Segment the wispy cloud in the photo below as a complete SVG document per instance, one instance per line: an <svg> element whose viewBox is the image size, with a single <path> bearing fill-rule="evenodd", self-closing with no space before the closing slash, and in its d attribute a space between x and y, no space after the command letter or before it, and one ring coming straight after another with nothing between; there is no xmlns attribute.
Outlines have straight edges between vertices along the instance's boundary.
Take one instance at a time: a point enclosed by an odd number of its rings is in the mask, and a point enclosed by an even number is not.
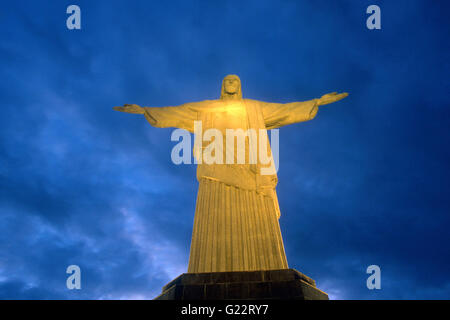
<svg viewBox="0 0 450 320"><path fill-rule="evenodd" d="M189 101L217 98L222 77L228 73L240 74L245 98L284 102L312 99L331 91L350 91L350 96L341 102L321 108L314 121L280 129L280 164L278 194L282 213L280 221L290 266L316 279L318 286L335 299L449 298L450 294L448 275L449 215L449 121L448 58L447 5L418 1L382 3L383 26L379 33L365 29L365 4L352 1L288 2L281 4L277 1L223 2L112 3L104 1L82 2L82 31L70 31L65 28L65 4L28 2L26 7L11 3L2 9L0 55L0 102L2 113L0 120L0 299L150 299L159 294L163 285L186 270L197 189L194 166L176 166L170 162L170 129L153 129L140 115L127 115L112 111L113 106L130 103L152 106L176 105ZM365 268L378 263L382 270L382 291L367 290ZM65 286L67 265L78 264L82 271L82 290L68 290ZM411 22L419 26L411 31Z"/></svg>

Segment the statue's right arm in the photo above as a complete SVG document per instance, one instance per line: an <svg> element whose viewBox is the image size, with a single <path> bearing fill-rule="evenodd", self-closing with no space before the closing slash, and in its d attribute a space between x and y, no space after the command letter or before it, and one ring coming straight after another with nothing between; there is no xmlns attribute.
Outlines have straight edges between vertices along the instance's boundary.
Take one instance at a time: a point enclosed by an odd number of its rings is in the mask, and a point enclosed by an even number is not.
<svg viewBox="0 0 450 320"><path fill-rule="evenodd" d="M114 110L129 113L140 114L144 114L144 108L140 107L139 105L133 104L125 104L124 106L120 107L119 106L113 107Z"/></svg>
<svg viewBox="0 0 450 320"><path fill-rule="evenodd" d="M184 129L193 132L194 126L194 121L198 120L198 113L196 109L197 103L188 103L179 106L157 107L141 107L137 105L125 105L122 107L115 107L112 109L119 111L138 114L144 114L147 120L152 126L162 128L172 127Z"/></svg>

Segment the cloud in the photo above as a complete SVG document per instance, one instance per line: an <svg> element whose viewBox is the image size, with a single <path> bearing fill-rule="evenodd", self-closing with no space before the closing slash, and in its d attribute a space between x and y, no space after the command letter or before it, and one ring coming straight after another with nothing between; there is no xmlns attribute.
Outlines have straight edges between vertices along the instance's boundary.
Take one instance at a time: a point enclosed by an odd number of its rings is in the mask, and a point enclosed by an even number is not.
<svg viewBox="0 0 450 320"><path fill-rule="evenodd" d="M450 295L448 278L449 176L449 144L448 43L444 26L446 6L415 1L382 4L382 30L373 33L365 28L365 5L350 1L330 2L285 2L268 1L208 3L178 1L155 4L142 1L119 3L81 1L82 31L70 31L65 28L65 5L28 2L26 6L9 5L2 19L9 28L1 28L0 61L2 115L0 125L0 299L150 299L159 294L163 285L186 270L197 189L194 166L176 166L170 162L170 129L153 129L142 116L117 113L111 107L129 102L149 106L177 105L185 102L218 98L221 78L230 72L241 75L244 97L273 102L305 101L333 91L349 91L349 98L321 109L313 121L280 129L280 164L278 194L282 213L280 221L289 264L317 281L319 287L336 299L447 299ZM382 269L382 291L366 289L366 267L377 263ZM78 264L82 271L82 290L68 290L65 286L67 265ZM421 26L411 31L411 22Z"/></svg>

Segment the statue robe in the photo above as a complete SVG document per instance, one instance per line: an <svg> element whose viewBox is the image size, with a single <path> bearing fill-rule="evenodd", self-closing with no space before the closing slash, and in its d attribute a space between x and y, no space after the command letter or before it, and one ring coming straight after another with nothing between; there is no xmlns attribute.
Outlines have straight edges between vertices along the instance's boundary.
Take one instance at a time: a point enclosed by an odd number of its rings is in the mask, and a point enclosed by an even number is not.
<svg viewBox="0 0 450 320"><path fill-rule="evenodd" d="M278 221L280 211L275 190L277 179L276 171L271 174L261 174L261 169L267 168L268 164L262 164L258 161L252 164L247 161L243 164L212 164L198 163L197 178L199 182L199 189L197 198L188 269L188 273L231 271L242 271L280 269L287 269L288 266ZM258 129L274 129L286 125L313 119L318 111L317 100L279 104L246 99L226 100L220 99L189 103L173 107L145 107L145 117L152 126L164 128L169 127L182 128L194 134L194 121L201 121L203 131L213 128L223 131L223 151L223 159L225 163L227 146L225 136L225 129L255 129L259 140L263 134L267 140L267 133ZM246 139L245 153L248 157L250 140ZM203 142L201 150L205 149L210 142ZM268 151L270 156L270 145Z"/></svg>

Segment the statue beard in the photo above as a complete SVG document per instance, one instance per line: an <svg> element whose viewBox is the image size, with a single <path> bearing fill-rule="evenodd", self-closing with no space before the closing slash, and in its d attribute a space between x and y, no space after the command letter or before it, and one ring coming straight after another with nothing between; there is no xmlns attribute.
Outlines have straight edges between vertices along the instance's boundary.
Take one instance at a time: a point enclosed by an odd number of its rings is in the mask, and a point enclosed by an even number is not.
<svg viewBox="0 0 450 320"><path fill-rule="evenodd" d="M238 99L238 92L231 93L225 92L222 98L223 99Z"/></svg>

